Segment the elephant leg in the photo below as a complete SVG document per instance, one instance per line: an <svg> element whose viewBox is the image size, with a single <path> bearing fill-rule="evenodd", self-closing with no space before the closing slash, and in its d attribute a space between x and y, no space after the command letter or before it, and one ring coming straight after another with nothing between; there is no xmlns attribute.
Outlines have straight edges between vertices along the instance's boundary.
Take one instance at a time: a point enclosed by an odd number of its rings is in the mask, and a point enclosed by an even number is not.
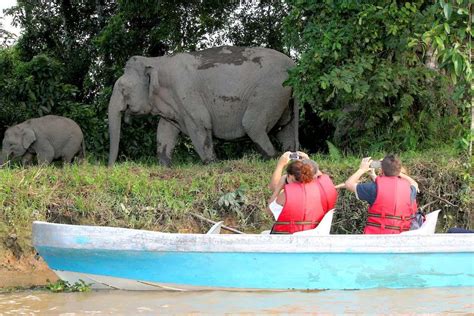
<svg viewBox="0 0 474 316"><path fill-rule="evenodd" d="M28 152L26 152L22 157L22 163L24 166L31 165L33 160L34 155L32 153Z"/></svg>
<svg viewBox="0 0 474 316"><path fill-rule="evenodd" d="M172 154L177 142L180 130L176 126L172 124L168 121L164 119L160 119L157 129L157 153L159 160L160 164L170 167L171 161Z"/></svg>
<svg viewBox="0 0 474 316"><path fill-rule="evenodd" d="M185 121L186 129L190 137L196 151L200 157L202 161L206 164L216 160L215 151L214 153L213 145L212 130L205 128L201 125L196 124L196 122L190 118L186 118Z"/></svg>
<svg viewBox="0 0 474 316"><path fill-rule="evenodd" d="M48 165L49 164L53 161L54 157L54 149L48 142L44 141L36 141L34 145L34 149L37 155L37 159L39 164L44 164Z"/></svg>
<svg viewBox="0 0 474 316"><path fill-rule="evenodd" d="M283 153L284 152L289 151L295 151L299 149L296 146L295 141L296 137L295 132L295 128L293 122L288 123L284 126L277 132L276 137L281 144Z"/></svg>
<svg viewBox="0 0 474 316"><path fill-rule="evenodd" d="M258 110L258 107L249 107L245 113L242 120L242 124L247 134L250 138L257 146L259 150L265 157L270 158L276 156L276 151L268 136L267 132L268 124L266 120L266 115Z"/></svg>
<svg viewBox="0 0 474 316"><path fill-rule="evenodd" d="M63 164L67 164L71 163L75 155L76 154L71 154L69 153L62 156L62 158Z"/></svg>
<svg viewBox="0 0 474 316"><path fill-rule="evenodd" d="M63 164L67 164L72 163L73 160L75 156L79 154L82 150L82 141L78 139L73 139L75 140L70 140L62 150L63 152L62 158Z"/></svg>

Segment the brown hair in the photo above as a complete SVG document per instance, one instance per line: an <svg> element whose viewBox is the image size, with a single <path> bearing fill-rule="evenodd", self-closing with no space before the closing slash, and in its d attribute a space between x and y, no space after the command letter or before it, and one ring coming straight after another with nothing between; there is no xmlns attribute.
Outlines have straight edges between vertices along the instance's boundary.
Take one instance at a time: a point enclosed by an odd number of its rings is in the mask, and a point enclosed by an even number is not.
<svg viewBox="0 0 474 316"><path fill-rule="evenodd" d="M311 166L313 174L313 176L317 174L319 170L319 166L318 165L314 160L308 159L302 159L303 164L305 164Z"/></svg>
<svg viewBox="0 0 474 316"><path fill-rule="evenodd" d="M382 170L385 176L399 176L401 169L401 164L400 160L393 155L391 154L392 155L388 155L382 160L381 165Z"/></svg>
<svg viewBox="0 0 474 316"><path fill-rule="evenodd" d="M309 164L305 164L299 160L292 160L288 165L286 169L288 175L293 175L295 178L295 180L301 183L308 183L312 181L313 179L313 169Z"/></svg>

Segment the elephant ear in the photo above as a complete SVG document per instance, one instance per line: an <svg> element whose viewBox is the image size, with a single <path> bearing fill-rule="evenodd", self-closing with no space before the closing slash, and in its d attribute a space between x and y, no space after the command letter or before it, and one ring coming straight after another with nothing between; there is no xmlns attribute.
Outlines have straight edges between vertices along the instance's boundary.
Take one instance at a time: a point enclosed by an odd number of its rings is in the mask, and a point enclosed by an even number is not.
<svg viewBox="0 0 474 316"><path fill-rule="evenodd" d="M25 149L29 148L34 141L36 141L36 136L34 132L31 128L25 128L24 130L23 128L22 139L22 145Z"/></svg>
<svg viewBox="0 0 474 316"><path fill-rule="evenodd" d="M146 66L145 69L145 73L147 77L148 75L149 81L149 89L148 91L149 95L149 99L151 102L155 93L155 92L159 86L158 76L158 72L156 68L152 66Z"/></svg>

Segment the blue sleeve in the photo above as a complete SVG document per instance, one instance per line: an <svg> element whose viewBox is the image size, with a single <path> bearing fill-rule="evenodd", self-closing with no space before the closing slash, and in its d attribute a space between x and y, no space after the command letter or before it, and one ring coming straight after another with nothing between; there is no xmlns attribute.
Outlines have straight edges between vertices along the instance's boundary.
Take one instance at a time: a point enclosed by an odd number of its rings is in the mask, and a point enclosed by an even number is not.
<svg viewBox="0 0 474 316"><path fill-rule="evenodd" d="M375 182L369 182L367 183L358 183L356 187L356 197L360 200L361 200L368 202L371 206L375 201L377 193L377 188Z"/></svg>

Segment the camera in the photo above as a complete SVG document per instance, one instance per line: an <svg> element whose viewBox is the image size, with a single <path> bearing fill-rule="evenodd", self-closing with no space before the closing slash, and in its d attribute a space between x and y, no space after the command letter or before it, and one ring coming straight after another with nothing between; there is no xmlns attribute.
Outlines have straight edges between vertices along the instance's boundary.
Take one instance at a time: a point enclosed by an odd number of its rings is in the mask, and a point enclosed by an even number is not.
<svg viewBox="0 0 474 316"><path fill-rule="evenodd" d="M381 168L381 161L379 160L375 160L370 163L370 168L372 168L376 169Z"/></svg>
<svg viewBox="0 0 474 316"><path fill-rule="evenodd" d="M297 152L291 152L289 156L289 159L292 160L298 160L302 158L298 155L298 153Z"/></svg>

